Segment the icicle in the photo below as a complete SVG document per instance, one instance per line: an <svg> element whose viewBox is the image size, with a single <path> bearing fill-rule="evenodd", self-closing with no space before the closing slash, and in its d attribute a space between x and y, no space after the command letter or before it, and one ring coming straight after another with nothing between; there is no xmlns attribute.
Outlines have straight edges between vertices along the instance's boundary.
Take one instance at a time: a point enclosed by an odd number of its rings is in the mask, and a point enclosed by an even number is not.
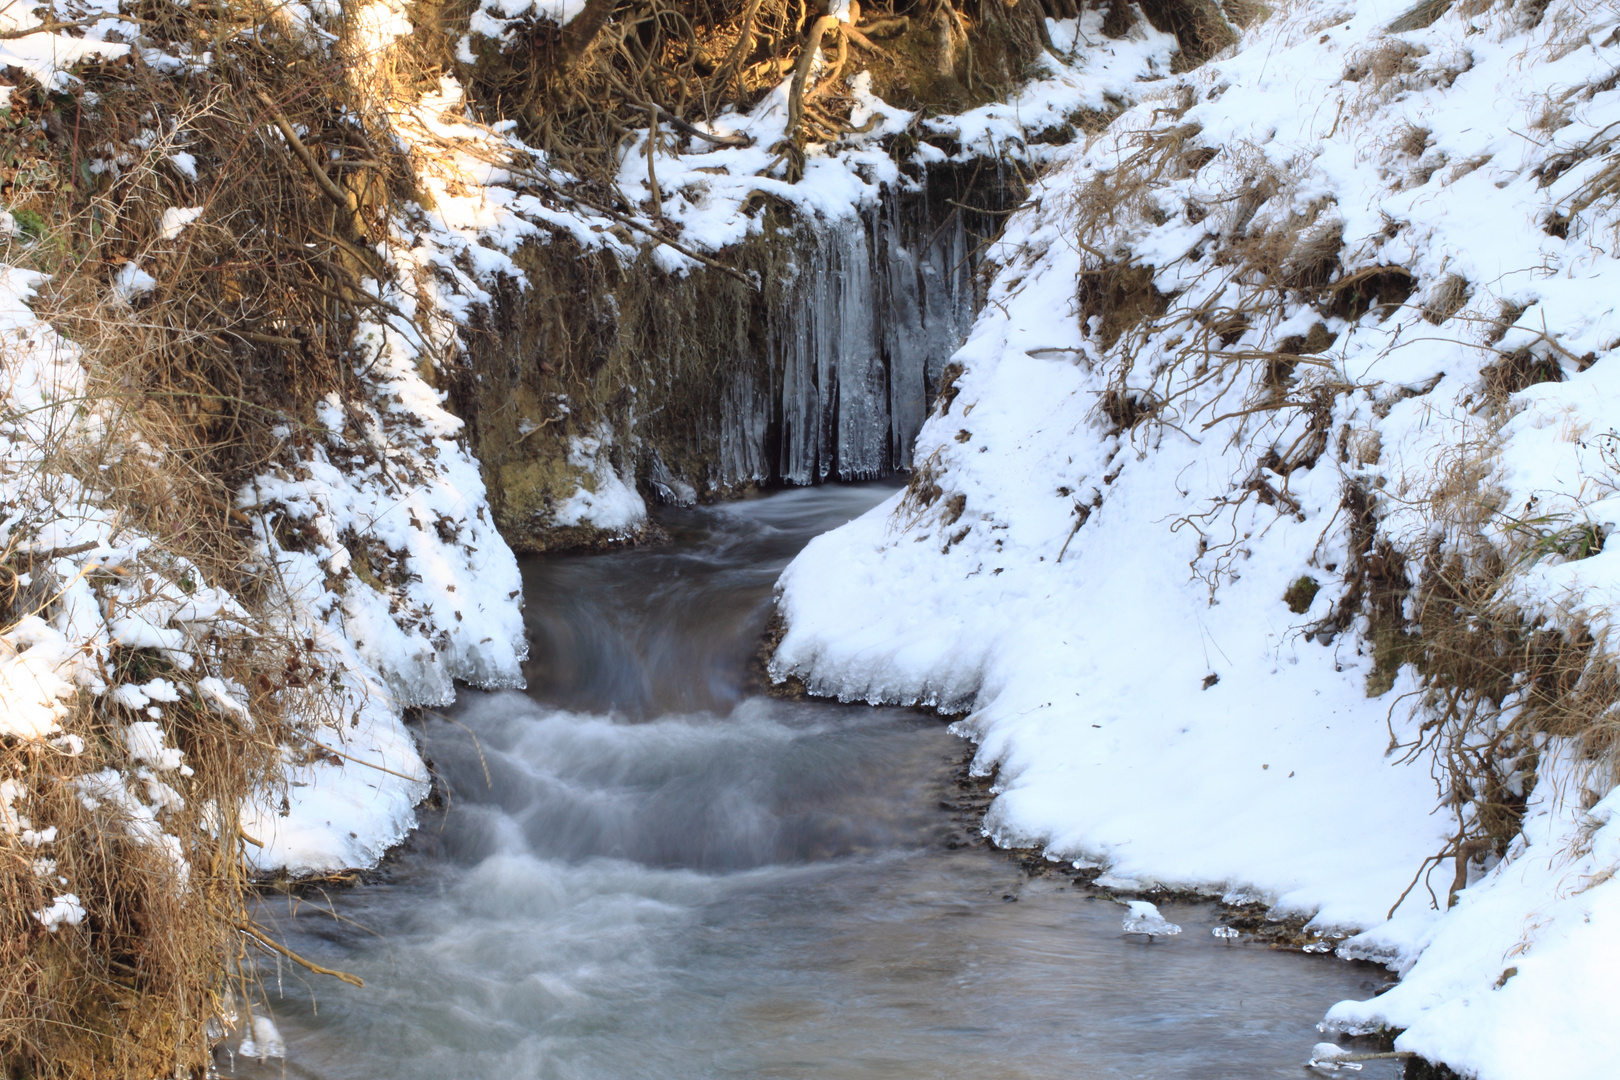
<svg viewBox="0 0 1620 1080"><path fill-rule="evenodd" d="M723 485L777 479L792 484L874 478L909 466L910 452L946 362L965 337L975 313L966 232L959 214L944 224L933 221L926 201L890 199L865 218L853 217L809 227L800 233L792 280L784 284L780 306L767 328L764 373L744 370L727 382L721 406L718 471Z"/></svg>

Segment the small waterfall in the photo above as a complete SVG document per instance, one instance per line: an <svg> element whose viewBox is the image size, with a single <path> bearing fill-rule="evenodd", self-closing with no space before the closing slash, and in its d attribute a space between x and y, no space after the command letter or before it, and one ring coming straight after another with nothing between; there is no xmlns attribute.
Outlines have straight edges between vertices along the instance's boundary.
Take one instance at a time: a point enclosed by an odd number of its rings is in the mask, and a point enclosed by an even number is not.
<svg viewBox="0 0 1620 1080"><path fill-rule="evenodd" d="M908 466L911 447L948 358L964 340L976 310L967 231L959 212L934 225L921 200L887 199L869 214L805 227L792 278L768 323L764 363L739 373L726 387L721 406L719 484L777 481L800 485L878 477Z"/></svg>

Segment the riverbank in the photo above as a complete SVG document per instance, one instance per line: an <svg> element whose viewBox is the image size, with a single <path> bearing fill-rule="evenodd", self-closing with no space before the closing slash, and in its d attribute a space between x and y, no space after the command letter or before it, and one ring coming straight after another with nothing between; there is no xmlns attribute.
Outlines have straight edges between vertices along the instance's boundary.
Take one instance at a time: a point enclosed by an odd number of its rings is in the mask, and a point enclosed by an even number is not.
<svg viewBox="0 0 1620 1080"><path fill-rule="evenodd" d="M771 670L839 700L919 703L968 713L958 729L979 743L977 768L998 778L988 835L1100 873L1105 887L1193 889L1298 918L1343 956L1381 960L1405 978L1385 996L1331 1010L1334 1031L1403 1031L1395 1045L1474 1077L1604 1076L1618 1048L1602 1033L1620 984L1595 958L1613 956L1613 797L1610 553L1609 366L1620 330L1612 300L1614 203L1607 195L1616 39L1613 21L1573 6L1300 5L1248 31L1234 53L1172 80L1045 176L999 240L988 306L956 360L964 369L919 436L909 491L805 549L780 582L784 634Z"/></svg>

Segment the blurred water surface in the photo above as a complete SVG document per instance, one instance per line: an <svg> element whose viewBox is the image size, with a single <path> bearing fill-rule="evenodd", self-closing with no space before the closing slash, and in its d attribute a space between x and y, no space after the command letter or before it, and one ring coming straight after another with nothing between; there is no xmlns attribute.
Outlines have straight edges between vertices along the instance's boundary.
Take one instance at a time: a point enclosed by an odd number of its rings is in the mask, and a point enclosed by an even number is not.
<svg viewBox="0 0 1620 1080"><path fill-rule="evenodd" d="M244 1076L473 1080L755 1077L901 1078L1298 1078L1323 1011L1339 998L1368 996L1383 984L1379 970L1216 939L1208 905L1162 905L1184 934L1150 942L1121 935L1122 908L1057 878L1027 879L1008 856L986 848L944 805L958 800L955 775L967 748L937 718L914 710L778 700L749 693L749 670L778 572L809 539L878 503L892 486L852 485L799 490L660 516L672 542L655 548L529 559L523 573L532 650L528 693L467 693L449 718L428 721L424 746L451 793L377 885L261 900L258 914L303 955L364 977L362 990L268 963L263 984L289 1049L285 1062L221 1059L222 1070ZM1380 1061L1358 1075L1389 1080L1398 1070Z"/></svg>

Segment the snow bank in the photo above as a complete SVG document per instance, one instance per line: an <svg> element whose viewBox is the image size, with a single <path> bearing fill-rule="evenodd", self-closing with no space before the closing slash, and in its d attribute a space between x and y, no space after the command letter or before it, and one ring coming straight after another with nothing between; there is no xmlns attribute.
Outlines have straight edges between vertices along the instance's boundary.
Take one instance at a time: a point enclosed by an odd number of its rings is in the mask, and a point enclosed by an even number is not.
<svg viewBox="0 0 1620 1080"><path fill-rule="evenodd" d="M1615 1003L1620 1000L1620 890L1611 882L1620 858L1620 795L1613 793L1585 812L1553 795L1536 797L1515 850L1485 878L1461 893L1458 905L1417 941L1423 956L1394 989L1368 1002L1343 1002L1329 1012L1325 1028L1356 1033L1383 1027L1406 1028L1396 1044L1485 1080L1533 1076L1610 1077L1620 1056L1620 1033L1613 1022Z"/></svg>
<svg viewBox="0 0 1620 1080"><path fill-rule="evenodd" d="M1151 84L1147 99L1086 145L1064 148L998 243L988 305L957 360L965 370L919 435L909 491L807 547L779 581L786 631L771 670L847 700L922 702L968 713L956 729L978 742L975 771L998 776L986 830L994 839L1107 870L1106 884L1190 886L1302 916L1344 955L1379 958L1407 975L1395 992L1333 1012L1340 1028L1407 1027L1398 1045L1481 1077L1608 1076L1615 1049L1606 1037L1620 988L1602 965L1620 945L1606 781L1542 765L1522 837L1445 912L1457 821L1436 810L1435 760L1387 752L1419 737L1419 674L1383 663L1352 574L1387 555L1418 573L1432 551L1509 552L1500 599L1555 632L1588 627L1608 648L1618 552L1568 542L1614 528L1613 353L1620 340L1613 171L1620 120L1620 12L1570 3L1425 7L1386 2L1297 4L1247 32L1236 48L1199 70ZM1521 704L1510 695L1497 719L1507 725Z"/></svg>
<svg viewBox="0 0 1620 1080"><path fill-rule="evenodd" d="M118 3L91 1L76 5L75 18L85 21L79 37L46 30L46 21L38 17L33 4L11 3L0 9L0 66L19 69L48 90L63 91L76 81L70 70L84 61L96 59L112 60L128 54L130 45L104 39L109 30L132 37L137 30L136 26L118 19ZM0 88L0 108L9 99L11 87Z"/></svg>
<svg viewBox="0 0 1620 1080"><path fill-rule="evenodd" d="M167 738L166 704L190 697L249 732L256 729L246 689L218 676L215 646L263 634L305 643L329 709L305 713L292 747L284 747L285 783L251 797L241 816L257 869L306 873L372 865L415 824L414 807L428 792L428 774L401 719L403 708L452 701L456 679L490 687L522 685L521 585L515 558L492 525L482 478L463 441L462 426L424 374L459 353L466 314L511 261L500 254L534 229L462 188L462 161L429 153L424 187L442 191L437 220L400 221L380 248L390 279L368 283L388 317L361 324L354 341L356 395L326 400L314 430L285 429L271 469L247 482L236 497L236 515L252 524L259 546L257 572L273 578L278 592L249 616L234 598L120 520L116 493L83 484L52 457L108 438L114 422L90 393L77 349L32 315L24 300L41 279L13 266L0 267L0 547L27 551L50 568L21 583L42 599L42 616L27 615L0 636L0 731L72 754L83 750L81 736L61 730L74 705L100 697L121 721L132 768L102 778L86 797L113 803L150 844L173 846L163 815L183 801L160 774L189 768ZM353 74L358 79L410 25L397 7L380 2L352 14L361 55ZM186 675L177 685L161 678L136 685L108 685L109 649L151 652ZM438 117L460 99L430 94L399 117L404 138L424 130L459 132ZM161 214L160 239L176 239L205 212L180 205ZM126 301L150 291L154 280L131 261L113 283ZM93 34L57 73L24 68L57 88L68 66L95 52ZM143 145L184 143L185 131L142 132ZM197 180L196 159L181 154L180 175ZM40 37L29 35L3 43L13 50ZM129 162L99 161L95 167L117 171ZM161 457L162 448L140 446L131 452ZM24 30L33 16L7 15ZM110 45L98 55L116 55L128 45Z"/></svg>
<svg viewBox="0 0 1620 1080"><path fill-rule="evenodd" d="M1252 545L1241 580L1222 587L1217 605L1187 567L1197 553L1197 536L1170 534L1169 523L1195 506L1189 476L1224 481L1223 438L1194 446L1172 436L1141 457L1121 438L1098 439L1091 417L1102 385L1073 363L1033 359L1002 344L1022 323L1029 347L1051 344L1049 311L1065 309L1075 270L1039 275L1002 313L993 305L958 358L968 365L956 407L924 428L916 452L956 494L918 512L899 495L845 528L813 541L781 578L781 609L789 628L772 667L844 700L917 701L971 713L957 728L980 744L975 770L998 773L998 795L985 825L999 844L1044 846L1055 856L1108 866L1113 876L1266 898L1286 914L1312 913L1325 931L1378 922L1421 860L1443 844L1445 823L1433 820L1434 787L1426 769L1393 770L1385 763L1387 703L1369 702L1362 687L1370 665L1348 641L1326 648L1303 641L1280 597L1307 565L1313 543L1340 499L1330 468L1294 493L1317 528L1276 529ZM1077 532L1078 507L1091 513Z"/></svg>

